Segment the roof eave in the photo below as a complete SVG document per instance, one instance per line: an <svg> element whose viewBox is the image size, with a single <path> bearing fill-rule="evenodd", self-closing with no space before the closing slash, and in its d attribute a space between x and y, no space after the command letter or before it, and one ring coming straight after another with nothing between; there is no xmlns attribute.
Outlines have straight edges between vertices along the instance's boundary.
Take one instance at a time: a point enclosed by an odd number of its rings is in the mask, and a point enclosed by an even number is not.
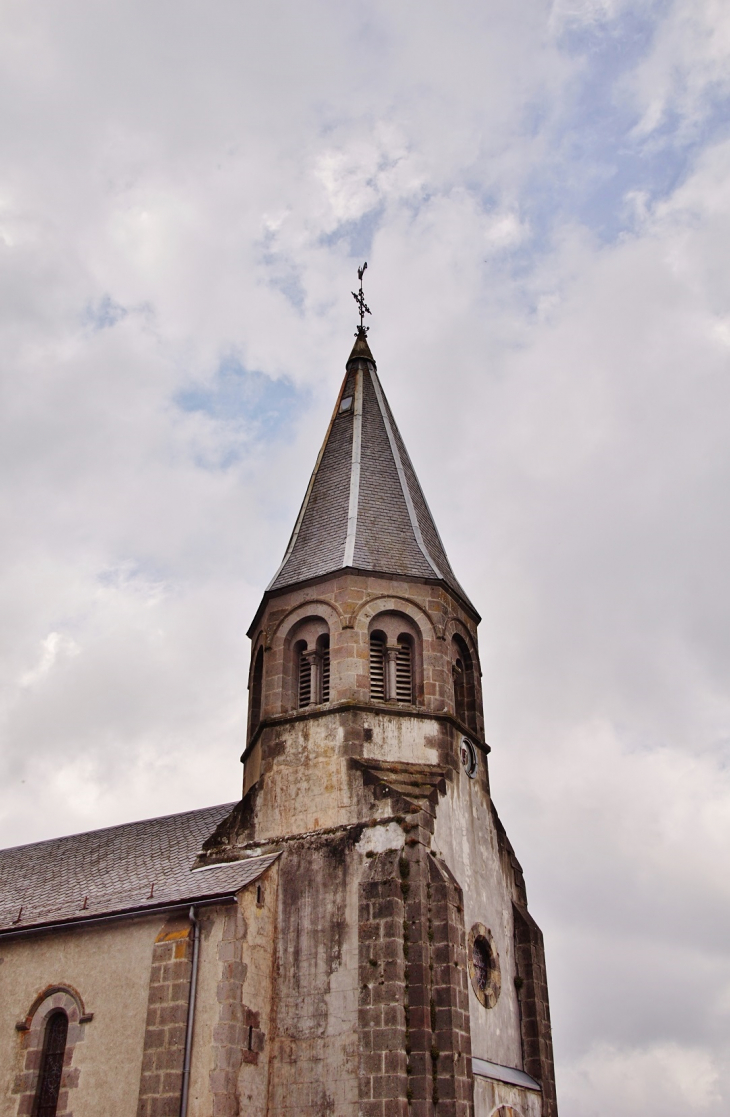
<svg viewBox="0 0 730 1117"><path fill-rule="evenodd" d="M288 585L266 590L263 595L247 633L248 639L253 639L265 607L271 599L291 592L296 589L313 586L341 575L346 574L387 579L430 585L438 585L444 589L464 608L477 626L481 621L481 616L466 596L460 593L443 578L431 578L353 567L341 567Z"/></svg>
<svg viewBox="0 0 730 1117"><path fill-rule="evenodd" d="M85 927L103 922L152 916L185 909L234 902L238 893L253 882L249 881L234 890L228 889L212 895L208 894L202 898L190 897L175 901L170 901L154 905L137 905L128 908L114 909L105 913L90 914L87 918L74 917L62 920L58 919L33 923L22 927L12 926L0 929L0 939L4 940L22 935Z"/></svg>

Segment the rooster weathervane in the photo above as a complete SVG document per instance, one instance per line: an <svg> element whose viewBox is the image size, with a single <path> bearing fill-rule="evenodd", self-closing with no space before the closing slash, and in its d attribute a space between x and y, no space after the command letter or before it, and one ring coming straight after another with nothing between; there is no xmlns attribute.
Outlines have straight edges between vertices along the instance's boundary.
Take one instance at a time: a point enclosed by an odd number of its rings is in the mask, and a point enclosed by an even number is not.
<svg viewBox="0 0 730 1117"><path fill-rule="evenodd" d="M367 262L364 262L362 266L358 268L358 276L360 283L359 292L351 292L358 307L360 318L360 325L358 330L358 334L367 334L369 327L364 326L364 315L372 313L365 302L362 283L364 273L367 268Z"/></svg>

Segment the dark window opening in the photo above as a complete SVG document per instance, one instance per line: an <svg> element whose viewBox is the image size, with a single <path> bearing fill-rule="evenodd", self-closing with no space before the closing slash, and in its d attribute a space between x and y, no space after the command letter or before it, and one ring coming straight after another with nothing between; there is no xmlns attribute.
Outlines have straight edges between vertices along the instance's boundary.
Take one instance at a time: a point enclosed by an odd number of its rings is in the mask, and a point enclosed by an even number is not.
<svg viewBox="0 0 730 1117"><path fill-rule="evenodd" d="M485 991L489 984L493 966L491 950L488 942L485 937L480 935L474 941L473 952L474 979L477 986L481 991Z"/></svg>
<svg viewBox="0 0 730 1117"><path fill-rule="evenodd" d="M57 1108L61 1084L68 1029L68 1019L64 1011L57 1011L50 1014L46 1022L38 1086L32 1117L56 1117Z"/></svg>
<svg viewBox="0 0 730 1117"><path fill-rule="evenodd" d="M456 718L463 723L466 723L466 690L464 672L464 667L461 659L457 659L452 666L452 670L454 693L454 703Z"/></svg>
<svg viewBox="0 0 730 1117"><path fill-rule="evenodd" d="M251 715L250 724L251 734L255 731L261 719L263 675L263 648L260 646L256 657L253 674L251 688Z"/></svg>
<svg viewBox="0 0 730 1117"><path fill-rule="evenodd" d="M473 732L478 732L478 693L477 672L469 647L463 637L458 633L453 636L451 648L454 708L456 718Z"/></svg>

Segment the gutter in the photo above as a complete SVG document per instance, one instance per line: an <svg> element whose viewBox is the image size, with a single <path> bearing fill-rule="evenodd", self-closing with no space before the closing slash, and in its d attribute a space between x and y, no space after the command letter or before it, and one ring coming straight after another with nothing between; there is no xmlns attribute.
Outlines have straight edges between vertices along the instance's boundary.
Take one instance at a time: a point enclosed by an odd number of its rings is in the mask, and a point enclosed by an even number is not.
<svg viewBox="0 0 730 1117"><path fill-rule="evenodd" d="M139 918L180 911L189 908L189 901L184 901L175 904L151 907L127 909L122 912L96 916L81 920L61 921L39 924L16 930L0 930L0 941L11 939L28 935L72 929L81 928L124 919ZM234 892L225 893L196 902L198 907L219 905L223 903L234 903L240 887Z"/></svg>
<svg viewBox="0 0 730 1117"><path fill-rule="evenodd" d="M194 929L191 982L186 1025L185 1047L180 1112L180 1117L187 1117L189 1094L191 1059L197 988L200 935L200 923L195 914L195 908L191 905L189 912L189 917Z"/></svg>

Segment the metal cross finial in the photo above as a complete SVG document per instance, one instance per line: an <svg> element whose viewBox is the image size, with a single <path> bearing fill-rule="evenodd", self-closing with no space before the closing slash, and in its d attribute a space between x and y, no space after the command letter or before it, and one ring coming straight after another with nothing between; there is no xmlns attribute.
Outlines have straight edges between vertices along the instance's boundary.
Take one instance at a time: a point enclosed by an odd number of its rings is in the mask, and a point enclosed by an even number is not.
<svg viewBox="0 0 730 1117"><path fill-rule="evenodd" d="M364 299L362 283L364 273L367 267L367 261L362 266L358 268L358 276L360 283L359 293L352 292L354 298L357 304L359 310L360 318L359 334L366 334L369 328L364 326L364 314L372 314Z"/></svg>

